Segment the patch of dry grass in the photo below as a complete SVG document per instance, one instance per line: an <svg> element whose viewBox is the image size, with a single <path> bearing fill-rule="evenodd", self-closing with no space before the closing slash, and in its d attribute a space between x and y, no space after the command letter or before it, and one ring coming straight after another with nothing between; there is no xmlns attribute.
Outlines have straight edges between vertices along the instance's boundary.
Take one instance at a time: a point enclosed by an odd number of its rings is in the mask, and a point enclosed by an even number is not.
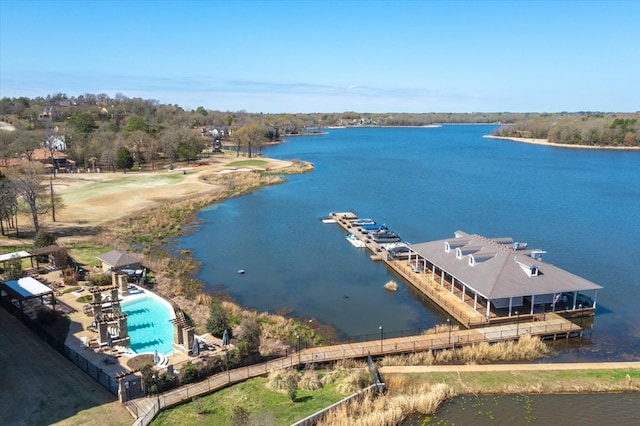
<svg viewBox="0 0 640 426"><path fill-rule="evenodd" d="M517 341L508 341L491 344L484 342L470 346L466 346L454 349L447 349L435 352L430 351L394 356L388 356L379 361L381 366L394 366L429 365L453 363L479 364L493 362L509 362L535 359L551 353L551 348L538 338L528 335L524 335Z"/></svg>
<svg viewBox="0 0 640 426"><path fill-rule="evenodd" d="M404 390L402 394L389 393L384 395L376 396L373 392L367 391L359 398L342 405L328 414L324 420L318 423L319 426L352 426L382 426L399 424L409 415L413 413L432 414L440 404L455 395L447 384L438 384L430 385L426 384L412 389Z"/></svg>
<svg viewBox="0 0 640 426"><path fill-rule="evenodd" d="M299 380L298 384L301 389L306 390L310 390L310 391L319 389L323 387L323 384L317 371L313 369L306 369L303 373Z"/></svg>

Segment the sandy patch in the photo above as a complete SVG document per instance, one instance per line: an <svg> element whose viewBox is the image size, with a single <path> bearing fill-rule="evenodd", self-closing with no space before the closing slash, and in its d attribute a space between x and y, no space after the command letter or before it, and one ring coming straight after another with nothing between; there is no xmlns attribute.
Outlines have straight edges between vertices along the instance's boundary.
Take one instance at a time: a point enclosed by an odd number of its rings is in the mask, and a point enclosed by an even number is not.
<svg viewBox="0 0 640 426"><path fill-rule="evenodd" d="M239 168L237 169L227 169L216 172L219 174L225 174L237 172L247 172L253 170L249 168Z"/></svg>
<svg viewBox="0 0 640 426"><path fill-rule="evenodd" d="M578 149L589 149L612 150L640 150L640 147L630 147L608 146L595 146L587 145L567 144L553 143L548 141L548 139L525 138L517 137L505 137L490 135L485 135L484 138L498 139L540 145L555 147L569 148Z"/></svg>
<svg viewBox="0 0 640 426"><path fill-rule="evenodd" d="M8 123L0 121L0 132L1 130L10 131L14 131L16 130L14 126Z"/></svg>

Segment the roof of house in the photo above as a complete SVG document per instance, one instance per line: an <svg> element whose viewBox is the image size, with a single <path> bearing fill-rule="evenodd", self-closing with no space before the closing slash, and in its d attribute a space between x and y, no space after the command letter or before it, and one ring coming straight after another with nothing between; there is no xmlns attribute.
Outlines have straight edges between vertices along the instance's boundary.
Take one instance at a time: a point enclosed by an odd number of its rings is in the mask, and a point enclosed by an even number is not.
<svg viewBox="0 0 640 426"><path fill-rule="evenodd" d="M50 160L53 155L53 159L63 159L69 157L64 153L55 149L51 151L47 148L37 148L33 150L31 156L32 160L41 161L46 160Z"/></svg>
<svg viewBox="0 0 640 426"><path fill-rule="evenodd" d="M116 250L114 250L96 257L96 258L113 268L118 268L141 263L140 259L128 253Z"/></svg>
<svg viewBox="0 0 640 426"><path fill-rule="evenodd" d="M458 230L455 238L410 245L412 250L486 298L491 299L581 291L603 288L592 282L545 262L533 256L543 251L526 249L526 244L514 242L510 237L492 239L477 235L468 234Z"/></svg>

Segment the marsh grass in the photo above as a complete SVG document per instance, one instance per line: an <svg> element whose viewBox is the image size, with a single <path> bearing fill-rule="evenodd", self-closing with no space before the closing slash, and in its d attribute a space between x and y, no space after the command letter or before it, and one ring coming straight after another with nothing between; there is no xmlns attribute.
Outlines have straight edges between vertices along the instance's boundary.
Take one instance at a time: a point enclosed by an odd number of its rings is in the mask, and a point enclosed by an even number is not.
<svg viewBox="0 0 640 426"><path fill-rule="evenodd" d="M400 424L406 417L413 413L432 414L443 401L455 396L450 387L445 384L438 383L433 385L427 384L409 389L405 389L402 394L390 392L386 394L378 396L368 391L363 393L362 397L342 405L329 413L324 420L319 422L317 426L348 426L355 425L380 426Z"/></svg>
<svg viewBox="0 0 640 426"><path fill-rule="evenodd" d="M439 351L429 351L411 354L392 356L388 356L380 360L380 366L396 366L429 365L453 363L479 364L493 362L507 362L531 360L547 355L551 352L551 348L540 339L529 335L524 335L517 341L508 341L491 344L485 342L453 349L447 349Z"/></svg>
<svg viewBox="0 0 640 426"><path fill-rule="evenodd" d="M311 391L320 389L324 385L320 379L318 372L312 369L306 369L303 373L299 380L298 384L300 389L307 390Z"/></svg>
<svg viewBox="0 0 640 426"><path fill-rule="evenodd" d="M620 369L618 370L561 370L525 371L455 372L432 372L421 374L386 374L384 378L386 383L389 388L402 392L404 388L409 388L428 381L432 383L446 383L458 394L552 394L575 393L622 392L640 392L640 384L628 384L627 376L636 382L640 379L640 370L634 369Z"/></svg>

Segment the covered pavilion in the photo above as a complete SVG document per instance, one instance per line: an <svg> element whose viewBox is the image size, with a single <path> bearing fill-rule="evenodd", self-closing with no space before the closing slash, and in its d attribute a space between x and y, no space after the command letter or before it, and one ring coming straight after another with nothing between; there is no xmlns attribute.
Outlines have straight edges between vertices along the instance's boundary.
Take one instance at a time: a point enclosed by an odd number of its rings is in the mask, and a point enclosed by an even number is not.
<svg viewBox="0 0 640 426"><path fill-rule="evenodd" d="M44 304L44 297L50 297L50 302L54 310L56 302L54 290L32 277L24 277L17 280L12 280L4 282L0 285L3 294L1 295L8 297L12 303L16 300L22 313L25 314L25 304L34 299L39 298L41 303Z"/></svg>
<svg viewBox="0 0 640 426"><path fill-rule="evenodd" d="M458 299L484 315L488 321L499 318L559 311L582 316L595 313L597 291L601 286L541 260L544 250L529 250L526 243L514 241L511 237L491 238L456 230L454 238L410 245L409 263L414 271L430 275L432 280L439 283L441 288L455 295Z"/></svg>

